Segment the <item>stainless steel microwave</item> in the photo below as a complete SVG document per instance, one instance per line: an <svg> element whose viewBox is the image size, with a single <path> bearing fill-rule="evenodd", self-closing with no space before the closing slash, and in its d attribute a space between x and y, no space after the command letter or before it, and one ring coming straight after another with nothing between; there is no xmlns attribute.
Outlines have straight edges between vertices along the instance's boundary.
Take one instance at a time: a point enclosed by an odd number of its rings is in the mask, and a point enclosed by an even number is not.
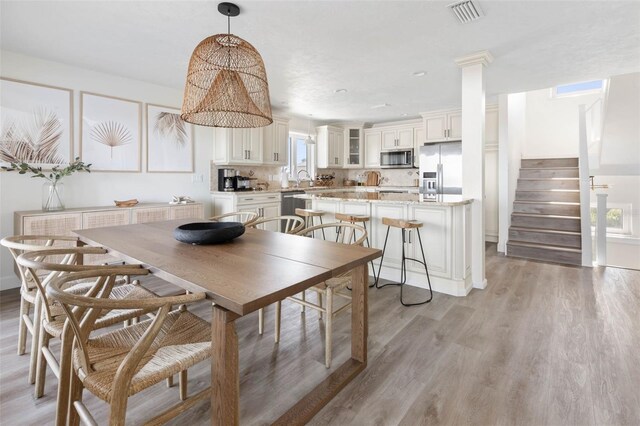
<svg viewBox="0 0 640 426"><path fill-rule="evenodd" d="M401 149L385 150L381 151L380 156L380 168L410 168L414 167L414 149L410 148Z"/></svg>

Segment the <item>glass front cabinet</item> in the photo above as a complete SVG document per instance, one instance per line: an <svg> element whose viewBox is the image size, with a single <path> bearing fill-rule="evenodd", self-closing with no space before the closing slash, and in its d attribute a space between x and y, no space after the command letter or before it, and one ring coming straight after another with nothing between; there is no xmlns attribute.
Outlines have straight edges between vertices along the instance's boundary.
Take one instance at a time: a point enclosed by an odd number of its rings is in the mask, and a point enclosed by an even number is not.
<svg viewBox="0 0 640 426"><path fill-rule="evenodd" d="M358 127L349 127L345 129L345 155L344 168L362 168L364 165L364 154L363 133L363 129Z"/></svg>

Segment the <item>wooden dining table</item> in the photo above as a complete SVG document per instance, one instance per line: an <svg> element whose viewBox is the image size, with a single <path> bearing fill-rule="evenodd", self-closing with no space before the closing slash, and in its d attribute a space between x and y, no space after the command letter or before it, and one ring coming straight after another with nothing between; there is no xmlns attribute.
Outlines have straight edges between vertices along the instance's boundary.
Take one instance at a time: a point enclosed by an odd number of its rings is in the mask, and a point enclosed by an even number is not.
<svg viewBox="0 0 640 426"><path fill-rule="evenodd" d="M128 262L142 264L158 277L191 292L205 292L212 305L211 327L212 339L211 368L211 425L239 425L239 354L238 341L234 321L240 317L301 292L332 277L351 271L352 283L351 334L351 357L273 423L276 424L305 424L345 386L367 366L368 306L367 302L368 262L381 256L381 250L250 228L240 237L230 242L216 245L192 245L179 242L173 238L173 230L179 225L194 221L188 219L81 230L74 231L83 243L105 247L110 254Z"/></svg>

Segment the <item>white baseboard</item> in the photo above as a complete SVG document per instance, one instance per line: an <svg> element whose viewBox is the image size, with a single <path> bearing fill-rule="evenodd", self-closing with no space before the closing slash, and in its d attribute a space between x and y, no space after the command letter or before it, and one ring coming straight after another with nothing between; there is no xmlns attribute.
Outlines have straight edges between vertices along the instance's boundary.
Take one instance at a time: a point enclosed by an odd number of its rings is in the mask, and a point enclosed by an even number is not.
<svg viewBox="0 0 640 426"><path fill-rule="evenodd" d="M454 296L464 296L468 295L472 288L471 279L469 275L466 280L456 280L430 275L431 286L433 291ZM407 271L407 285L428 289L428 285L425 274L418 273L411 271ZM400 269L384 265L380 274L381 278L387 279L393 281L399 281L400 275Z"/></svg>

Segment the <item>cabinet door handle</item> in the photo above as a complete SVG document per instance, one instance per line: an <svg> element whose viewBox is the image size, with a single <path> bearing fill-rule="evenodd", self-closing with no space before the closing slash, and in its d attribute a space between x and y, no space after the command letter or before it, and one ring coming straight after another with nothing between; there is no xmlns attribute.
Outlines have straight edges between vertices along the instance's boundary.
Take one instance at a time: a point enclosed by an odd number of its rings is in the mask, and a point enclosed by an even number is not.
<svg viewBox="0 0 640 426"><path fill-rule="evenodd" d="M276 161L279 161L279 153L276 153Z"/></svg>

